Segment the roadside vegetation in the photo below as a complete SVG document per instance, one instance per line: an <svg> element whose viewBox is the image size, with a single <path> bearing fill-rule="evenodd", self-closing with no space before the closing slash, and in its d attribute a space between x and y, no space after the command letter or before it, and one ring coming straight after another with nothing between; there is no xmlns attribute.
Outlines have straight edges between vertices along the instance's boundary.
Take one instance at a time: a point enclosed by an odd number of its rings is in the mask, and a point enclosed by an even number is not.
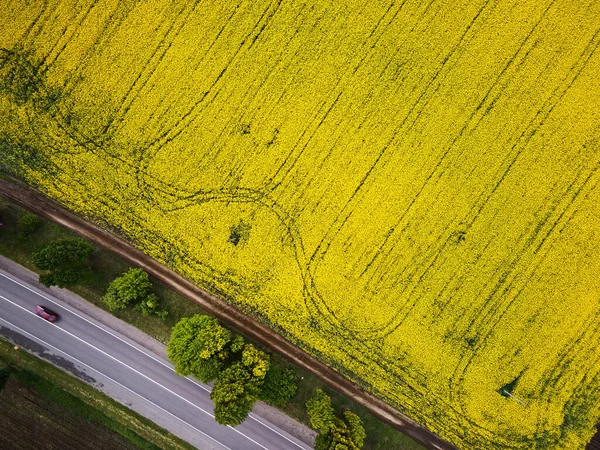
<svg viewBox="0 0 600 450"><path fill-rule="evenodd" d="M45 448L61 448L65 446L82 450L104 448L159 450L190 450L194 448L170 433L110 398L94 388L59 369L0 338L0 435L0 448L39 448L43 440Z"/></svg>
<svg viewBox="0 0 600 450"><path fill-rule="evenodd" d="M229 402L222 401L223 421L229 423L244 416L246 410L257 398L278 408L306 425L311 426L310 418L305 405L316 390L321 389L330 397L332 406L339 416L345 411L353 411L360 419L366 433L363 448L369 450L382 450L386 449L411 450L423 449L421 445L375 418L367 409L355 404L352 400L328 389L318 378L291 365L276 355L267 355L259 344L246 341L234 331L220 326L231 339L223 346L230 354L224 360L228 368L242 360L244 351L235 346L241 340L267 361L268 369L260 381L256 383L258 377L245 376L247 365L238 364L226 373L228 382L220 382L221 398L225 398L233 383L243 379L246 388L244 400L237 398L236 408L227 408ZM204 310L184 297L172 291L139 269L131 268L130 264L113 253L93 245L91 255L81 262L89 267L75 283L69 284L68 289L119 318L131 324L161 342L168 343L172 332L182 319L198 315L206 315ZM77 236L59 225L39 218L0 196L0 254L43 276L53 271L36 267L34 256L48 247L51 242L82 241ZM192 373L201 380L197 366ZM193 368L181 368L181 374ZM51 247L65 247L53 243ZM23 225L36 222L35 226Z"/></svg>

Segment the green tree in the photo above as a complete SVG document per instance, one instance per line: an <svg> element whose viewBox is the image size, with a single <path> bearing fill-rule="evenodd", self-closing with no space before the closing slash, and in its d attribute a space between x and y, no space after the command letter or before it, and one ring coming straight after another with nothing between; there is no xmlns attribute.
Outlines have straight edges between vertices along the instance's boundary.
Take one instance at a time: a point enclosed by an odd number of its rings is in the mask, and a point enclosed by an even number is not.
<svg viewBox="0 0 600 450"><path fill-rule="evenodd" d="M245 345L245 342L243 337L239 335L238 335L229 343L229 348L232 353L237 353L243 349Z"/></svg>
<svg viewBox="0 0 600 450"><path fill-rule="evenodd" d="M246 366L240 361L234 363L222 371L216 381L210 396L215 405L214 413L216 421L223 425L227 425L236 426L242 423L247 417L251 410L253 405L257 399L260 388L261 379L253 376Z"/></svg>
<svg viewBox="0 0 600 450"><path fill-rule="evenodd" d="M317 389L306 403L307 412L309 416L312 428L318 432L323 434L327 434L333 423L334 419L334 412L330 398L327 394L320 389Z"/></svg>
<svg viewBox="0 0 600 450"><path fill-rule="evenodd" d="M350 431L346 423L342 420L336 417L333 421L329 429L326 433L320 433L315 440L315 444L314 446L315 450L360 450L361 447L357 446L355 442L351 439Z"/></svg>
<svg viewBox="0 0 600 450"><path fill-rule="evenodd" d="M86 262L92 255L93 249L90 243L80 238L65 238L52 241L45 247L32 255L33 262L38 269L47 270L54 270L60 268L74 268Z"/></svg>
<svg viewBox="0 0 600 450"><path fill-rule="evenodd" d="M39 251L32 255L34 265L39 269L48 271L49 273L40 275L40 282L48 286L56 285L60 287L66 287L77 283L90 271L89 260L93 252L93 246L88 242L79 238L66 238L52 241Z"/></svg>
<svg viewBox="0 0 600 450"><path fill-rule="evenodd" d="M201 381L206 382L212 381L219 375L219 371L227 360L229 355L227 345L232 339L231 332L221 326L215 318L203 315L195 315L180 320L173 329L167 348L168 356L173 363L177 372L184 376L193 375Z"/></svg>
<svg viewBox="0 0 600 450"><path fill-rule="evenodd" d="M240 361L235 362L221 372L216 381L210 398L215 402L215 419L219 424L235 426L243 422L247 417L258 397L266 374L269 368L269 357L264 352L257 349L251 344L245 344Z"/></svg>
<svg viewBox="0 0 600 450"><path fill-rule="evenodd" d="M152 285L146 272L139 268L132 268L111 282L103 299L111 310L123 309L131 302L138 301L148 296L149 291Z"/></svg>
<svg viewBox="0 0 600 450"><path fill-rule="evenodd" d="M17 225L18 231L18 240L26 240L34 233L38 230L42 222L40 217L34 214L30 213L25 213L19 220Z"/></svg>
<svg viewBox="0 0 600 450"><path fill-rule="evenodd" d="M269 368L269 357L262 351L257 349L251 344L245 344L242 354L242 364L250 370L253 376L263 380Z"/></svg>
<svg viewBox="0 0 600 450"><path fill-rule="evenodd" d="M265 376L263 385L258 398L276 406L284 406L295 394L297 390L296 377L294 371L290 368L285 368L277 364L270 365L270 367Z"/></svg>
<svg viewBox="0 0 600 450"><path fill-rule="evenodd" d="M366 433L362 421L359 416L355 414L350 411L344 411L343 415L346 423L348 425L349 435L352 440L358 449L362 448L364 444L364 440L366 439Z"/></svg>

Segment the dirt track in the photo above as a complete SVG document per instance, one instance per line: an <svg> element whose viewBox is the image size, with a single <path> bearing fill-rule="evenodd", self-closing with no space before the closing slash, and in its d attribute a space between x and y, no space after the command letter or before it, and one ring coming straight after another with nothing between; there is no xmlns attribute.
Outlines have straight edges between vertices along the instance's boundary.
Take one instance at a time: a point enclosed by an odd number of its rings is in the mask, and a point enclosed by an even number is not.
<svg viewBox="0 0 600 450"><path fill-rule="evenodd" d="M260 342L292 363L315 375L331 388L351 398L371 411L375 416L431 449L454 449L453 446L427 430L386 403L360 388L340 374L294 345L265 325L246 315L222 300L204 291L183 277L152 259L118 236L72 213L54 201L25 186L0 179L0 192L35 213L60 224L86 238L120 255L134 264L142 268L173 289L200 305L208 312L224 322L237 328L250 337Z"/></svg>

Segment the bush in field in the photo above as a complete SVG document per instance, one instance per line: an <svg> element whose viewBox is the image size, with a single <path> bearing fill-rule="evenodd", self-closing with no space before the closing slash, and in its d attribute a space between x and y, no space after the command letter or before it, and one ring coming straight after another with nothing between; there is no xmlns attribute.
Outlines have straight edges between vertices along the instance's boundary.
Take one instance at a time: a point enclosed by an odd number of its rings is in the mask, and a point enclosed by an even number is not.
<svg viewBox="0 0 600 450"><path fill-rule="evenodd" d="M32 255L34 265L39 269L50 272L45 274L40 275L39 282L47 286L56 285L60 287L67 287L78 283L90 271L89 260L93 252L93 246L88 242L79 238L66 238L52 241L45 247Z"/></svg>
<svg viewBox="0 0 600 450"><path fill-rule="evenodd" d="M267 402L276 406L283 406L295 395L297 388L295 373L291 368L285 368L276 364L272 364L266 374L264 380L263 386L259 395L259 399Z"/></svg>
<svg viewBox="0 0 600 450"><path fill-rule="evenodd" d="M103 299L111 310L124 309L129 303L138 301L147 297L152 286L147 273L139 268L132 268L111 282Z"/></svg>
<svg viewBox="0 0 600 450"><path fill-rule="evenodd" d="M204 382L212 381L217 377L228 356L227 346L232 338L231 332L220 325L217 319L203 315L196 315L180 320L173 329L167 348L168 356L173 363L177 372L183 376L192 375Z"/></svg>
<svg viewBox="0 0 600 450"><path fill-rule="evenodd" d="M31 213L27 213L22 216L18 222L17 226L18 230L18 240L26 240L34 233L38 230L42 222L40 217Z"/></svg>
<svg viewBox="0 0 600 450"><path fill-rule="evenodd" d="M211 396L215 406L215 419L219 424L234 426L241 424L247 417L258 397L266 374L269 367L269 356L257 349L251 344L246 344L243 349L241 361L235 362L221 372L216 381Z"/></svg>

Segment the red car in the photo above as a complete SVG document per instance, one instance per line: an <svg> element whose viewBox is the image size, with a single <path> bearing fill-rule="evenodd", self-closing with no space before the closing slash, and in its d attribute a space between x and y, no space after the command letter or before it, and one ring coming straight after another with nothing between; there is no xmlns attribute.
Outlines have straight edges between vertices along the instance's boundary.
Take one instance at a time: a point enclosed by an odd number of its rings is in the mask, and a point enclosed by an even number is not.
<svg viewBox="0 0 600 450"><path fill-rule="evenodd" d="M47 308L43 306L37 305L35 311L37 315L48 321L52 323L56 321L58 317L57 314L53 312Z"/></svg>

